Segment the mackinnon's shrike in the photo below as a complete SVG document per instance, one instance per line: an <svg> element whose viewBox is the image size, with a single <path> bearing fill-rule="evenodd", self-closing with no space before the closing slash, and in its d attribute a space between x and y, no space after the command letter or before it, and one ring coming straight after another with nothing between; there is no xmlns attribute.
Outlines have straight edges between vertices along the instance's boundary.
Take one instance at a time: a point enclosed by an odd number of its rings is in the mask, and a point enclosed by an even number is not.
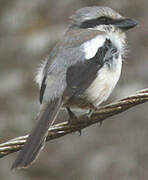
<svg viewBox="0 0 148 180"><path fill-rule="evenodd" d="M32 163L44 146L48 130L50 126L54 121L61 107L64 106L68 108L69 115L73 114L70 108L71 106L81 107L84 103L90 107L97 107L108 98L115 86L120 76L122 64L122 59L125 53L126 45L126 39L125 32L130 29L136 26L137 22L131 19L122 16L110 8L106 7L97 7L85 7L78 10L75 14L71 16L71 22L62 40L57 44L39 70L36 80L40 88L40 102L41 106L39 115L37 117L38 122L28 138L24 146L20 152L13 165L12 168L23 168Z"/></svg>

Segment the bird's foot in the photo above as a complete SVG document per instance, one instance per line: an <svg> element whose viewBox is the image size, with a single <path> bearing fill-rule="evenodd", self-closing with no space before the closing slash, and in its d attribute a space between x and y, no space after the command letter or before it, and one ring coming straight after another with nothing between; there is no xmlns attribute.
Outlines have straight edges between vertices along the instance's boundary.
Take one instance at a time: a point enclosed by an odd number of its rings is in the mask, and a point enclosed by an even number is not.
<svg viewBox="0 0 148 180"><path fill-rule="evenodd" d="M87 112L87 117L90 118L91 116L95 111L95 109L89 109L88 114ZM99 127L102 127L103 123L103 121L102 119L99 123Z"/></svg>
<svg viewBox="0 0 148 180"><path fill-rule="evenodd" d="M95 110L93 109L89 109L88 114L87 112L87 116L89 119Z"/></svg>
<svg viewBox="0 0 148 180"><path fill-rule="evenodd" d="M78 119L77 116L73 113L69 107L66 107L67 111L69 115L68 122L70 126L78 123ZM80 128L78 131L80 136L82 132Z"/></svg>

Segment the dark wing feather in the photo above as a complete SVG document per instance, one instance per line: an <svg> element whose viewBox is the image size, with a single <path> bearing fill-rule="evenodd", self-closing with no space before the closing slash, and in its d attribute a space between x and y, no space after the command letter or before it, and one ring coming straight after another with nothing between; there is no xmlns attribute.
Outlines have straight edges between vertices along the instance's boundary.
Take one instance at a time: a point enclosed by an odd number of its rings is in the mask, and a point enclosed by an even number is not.
<svg viewBox="0 0 148 180"><path fill-rule="evenodd" d="M65 92L66 96L71 96L69 97L80 95L87 89L96 77L99 70L104 64L105 60L104 59L107 52L110 48L111 48L112 44L110 40L106 40L103 46L99 48L95 56L92 58L83 62L80 62L76 64L69 67L67 71L66 77L67 83L67 88Z"/></svg>
<svg viewBox="0 0 148 180"><path fill-rule="evenodd" d="M46 76L43 77L45 78L43 78L40 90L40 104L42 104L43 97L46 87Z"/></svg>

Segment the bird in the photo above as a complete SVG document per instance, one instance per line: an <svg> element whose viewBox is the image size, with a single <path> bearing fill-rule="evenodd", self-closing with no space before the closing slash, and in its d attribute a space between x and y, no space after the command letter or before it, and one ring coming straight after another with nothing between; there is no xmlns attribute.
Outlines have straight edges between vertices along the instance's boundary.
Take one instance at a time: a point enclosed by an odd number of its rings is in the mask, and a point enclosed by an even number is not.
<svg viewBox="0 0 148 180"><path fill-rule="evenodd" d="M126 53L127 47L126 31L133 28L137 25L137 21L126 17L124 17L111 8L103 6L92 6L88 7L84 7L76 11L70 18L70 22L62 40L56 44L50 54L43 63L39 69L36 78L37 83L39 84L40 92L40 110L36 119L38 122L30 134L12 166L12 169L16 169L28 167L38 156L40 152L44 147L49 127L53 124L61 108L63 107L67 108L70 118L73 122L76 116L71 110L72 107L76 107L83 108L84 105L88 106L90 110L94 108L98 108L101 103L107 100L118 81L120 77L122 66L122 61Z"/></svg>

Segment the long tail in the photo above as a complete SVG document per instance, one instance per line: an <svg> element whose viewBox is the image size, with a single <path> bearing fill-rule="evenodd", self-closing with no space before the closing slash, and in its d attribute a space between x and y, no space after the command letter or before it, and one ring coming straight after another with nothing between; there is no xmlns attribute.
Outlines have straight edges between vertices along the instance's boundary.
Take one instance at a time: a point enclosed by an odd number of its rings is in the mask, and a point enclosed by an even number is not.
<svg viewBox="0 0 148 180"><path fill-rule="evenodd" d="M47 104L44 104L41 109L39 116L37 118L38 122L36 126L28 138L24 146L18 155L14 163L13 164L11 169L18 168L24 168L31 164L37 157L44 146L47 135L48 130L51 124L54 120L62 104L62 98L58 98L54 100Z"/></svg>

